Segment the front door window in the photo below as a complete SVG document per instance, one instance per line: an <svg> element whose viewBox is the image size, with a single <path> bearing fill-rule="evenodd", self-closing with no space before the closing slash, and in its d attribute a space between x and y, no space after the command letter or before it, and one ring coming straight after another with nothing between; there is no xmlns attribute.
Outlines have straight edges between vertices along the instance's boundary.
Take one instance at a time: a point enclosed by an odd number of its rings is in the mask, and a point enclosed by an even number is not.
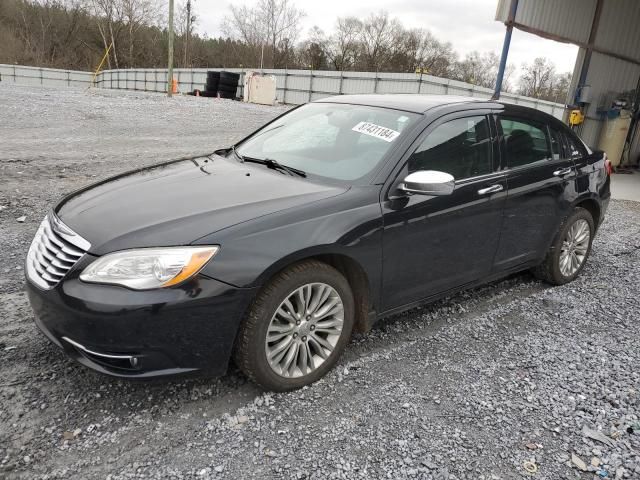
<svg viewBox="0 0 640 480"><path fill-rule="evenodd" d="M434 170L449 173L457 180L478 176L491 173L492 169L489 128L486 116L473 116L449 121L435 128L424 140L411 156L408 163L409 173L421 170Z"/></svg>

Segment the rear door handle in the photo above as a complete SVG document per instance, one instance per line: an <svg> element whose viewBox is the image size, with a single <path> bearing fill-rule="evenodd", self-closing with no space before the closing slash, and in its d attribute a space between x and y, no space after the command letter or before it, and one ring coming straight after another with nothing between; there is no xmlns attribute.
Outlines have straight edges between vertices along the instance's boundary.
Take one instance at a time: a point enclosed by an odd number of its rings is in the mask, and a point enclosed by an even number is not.
<svg viewBox="0 0 640 480"><path fill-rule="evenodd" d="M499 192L503 190L504 188L501 184L497 184L489 187L484 188L477 191L478 195L485 195Z"/></svg>
<svg viewBox="0 0 640 480"><path fill-rule="evenodd" d="M553 174L555 176L563 176L568 174L572 172L572 168L571 167L567 167L554 171Z"/></svg>

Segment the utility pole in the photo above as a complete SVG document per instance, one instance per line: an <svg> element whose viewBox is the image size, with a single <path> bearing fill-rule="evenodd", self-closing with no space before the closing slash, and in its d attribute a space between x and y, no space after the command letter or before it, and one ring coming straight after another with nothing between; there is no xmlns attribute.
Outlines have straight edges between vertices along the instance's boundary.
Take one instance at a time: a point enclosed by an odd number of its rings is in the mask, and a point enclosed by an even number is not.
<svg viewBox="0 0 640 480"><path fill-rule="evenodd" d="M173 46L174 36L174 0L169 0L169 10L168 53L168 70L167 87L167 91L168 97L172 97L173 85L173 64L174 50Z"/></svg>
<svg viewBox="0 0 640 480"><path fill-rule="evenodd" d="M191 14L191 0L187 0L186 8L187 12L186 38L185 43L185 54L184 67L190 67L189 51L189 47L191 28L192 17Z"/></svg>

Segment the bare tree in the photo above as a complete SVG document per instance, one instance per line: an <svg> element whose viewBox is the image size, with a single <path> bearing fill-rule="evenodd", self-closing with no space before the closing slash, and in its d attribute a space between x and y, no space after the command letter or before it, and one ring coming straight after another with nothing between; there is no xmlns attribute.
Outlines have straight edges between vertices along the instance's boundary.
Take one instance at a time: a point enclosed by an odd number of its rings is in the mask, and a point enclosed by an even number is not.
<svg viewBox="0 0 640 480"><path fill-rule="evenodd" d="M225 18L223 25L223 31L232 38L237 38L250 45L257 51L265 46L269 48L271 66L274 68L280 65L286 56L279 55L279 50L288 51L290 45L294 44L300 32L300 23L305 14L288 0L259 0L256 6L252 8L245 6L231 6L231 15Z"/></svg>
<svg viewBox="0 0 640 480"><path fill-rule="evenodd" d="M567 97L569 92L571 82L572 74L568 72L563 73L554 75L547 97L546 99L554 102L567 103L571 103Z"/></svg>
<svg viewBox="0 0 640 480"><path fill-rule="evenodd" d="M177 3L176 7L175 20L176 50L182 50L182 55L181 66L189 68L192 64L191 56L192 44L192 39L195 34L195 26L199 18L195 13L195 4L194 0L182 0Z"/></svg>
<svg viewBox="0 0 640 480"><path fill-rule="evenodd" d="M121 31L124 26L124 17L121 0L88 0L89 6L96 20L98 30L102 39L105 50L111 45L111 53L107 58L109 68L112 68L111 57L113 58L115 68L119 68L117 52L117 40Z"/></svg>
<svg viewBox="0 0 640 480"><path fill-rule="evenodd" d="M158 7L158 0L119 0L120 4L120 10L122 14L122 19L126 25L127 34L128 52L127 63L129 67L135 66L135 53L136 35L141 27L145 25L151 25L156 24Z"/></svg>
<svg viewBox="0 0 640 480"><path fill-rule="evenodd" d="M512 92L514 87L513 86L512 80L516 70L516 68L514 64L511 63L506 65L505 70L503 76L502 91L507 92ZM494 85L492 88L496 87Z"/></svg>
<svg viewBox="0 0 640 480"><path fill-rule="evenodd" d="M450 42L443 42L438 40L429 32L424 32L421 47L421 53L420 66L426 68L427 72L431 75L442 77L450 77L453 66L456 62L457 56Z"/></svg>
<svg viewBox="0 0 640 480"><path fill-rule="evenodd" d="M328 49L329 42L324 32L319 27L315 26L310 29L307 39L298 46L298 55L299 63L306 68L317 69L326 69L328 66Z"/></svg>
<svg viewBox="0 0 640 480"><path fill-rule="evenodd" d="M477 50L467 54L463 60L457 63L455 71L455 77L459 80L476 85L488 88L494 87L496 79L500 60L498 56L492 52L487 52L481 55Z"/></svg>
<svg viewBox="0 0 640 480"><path fill-rule="evenodd" d="M522 70L522 74L519 83L519 94L537 98L545 98L548 94L555 75L555 66L550 60L544 57L538 57L529 65L523 63Z"/></svg>
<svg viewBox="0 0 640 480"><path fill-rule="evenodd" d="M391 55L386 68L392 71L415 71L419 69L433 76L448 76L456 60L456 55L450 44L438 41L428 30L420 29L413 29L407 30L400 28L395 30Z"/></svg>
<svg viewBox="0 0 640 480"><path fill-rule="evenodd" d="M337 19L335 27L335 33L329 38L327 52L330 61L334 69L343 71L353 67L357 60L360 47L359 39L363 28L362 22L357 17L344 17Z"/></svg>
<svg viewBox="0 0 640 480"><path fill-rule="evenodd" d="M397 19L390 19L387 12L382 11L381 13L371 15L364 21L360 36L364 64L367 70L372 71L379 71L387 60L393 47L393 42L398 32L402 27Z"/></svg>
<svg viewBox="0 0 640 480"><path fill-rule="evenodd" d="M304 68L319 69L326 69L328 66L328 40L322 30L315 25L310 31L307 39L298 46L298 64L302 65Z"/></svg>

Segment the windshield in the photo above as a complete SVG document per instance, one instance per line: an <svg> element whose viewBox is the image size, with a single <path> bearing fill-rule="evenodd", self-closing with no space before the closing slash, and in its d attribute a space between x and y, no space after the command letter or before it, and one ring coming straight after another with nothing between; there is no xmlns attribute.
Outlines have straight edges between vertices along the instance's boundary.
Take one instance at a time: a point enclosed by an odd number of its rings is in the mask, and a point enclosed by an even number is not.
<svg viewBox="0 0 640 480"><path fill-rule="evenodd" d="M244 157L263 160L270 159L307 173L339 180L350 181L363 177L369 173L378 165L385 154L399 138L402 132L417 119L420 115L396 110L366 106L330 103L311 103L296 109L260 130L238 147L237 152Z"/></svg>

